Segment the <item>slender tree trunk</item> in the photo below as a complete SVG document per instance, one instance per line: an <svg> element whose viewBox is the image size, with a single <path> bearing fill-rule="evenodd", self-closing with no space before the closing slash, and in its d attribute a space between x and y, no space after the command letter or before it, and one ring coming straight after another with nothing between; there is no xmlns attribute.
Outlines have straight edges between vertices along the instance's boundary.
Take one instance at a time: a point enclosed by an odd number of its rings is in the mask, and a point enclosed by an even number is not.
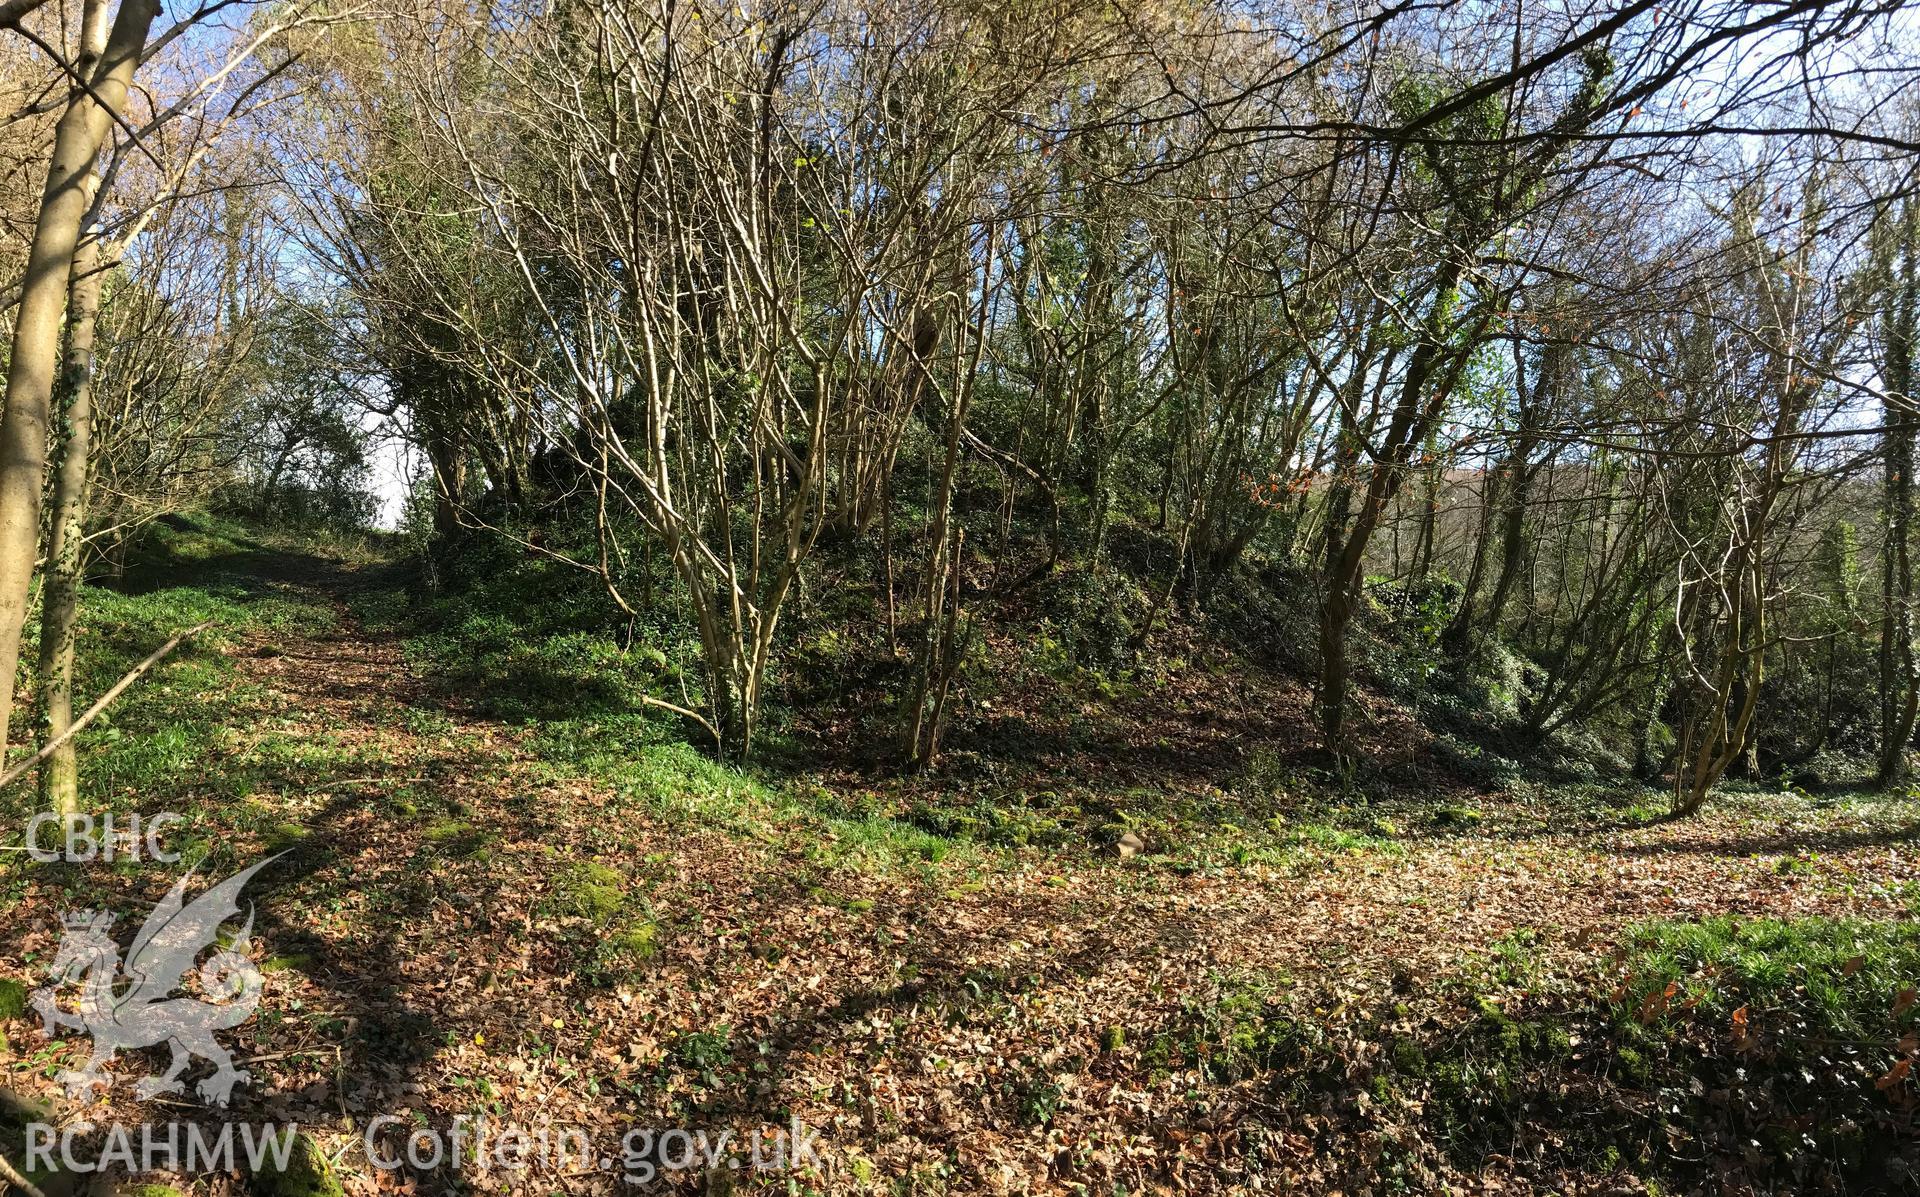
<svg viewBox="0 0 1920 1197"><path fill-rule="evenodd" d="M1352 474L1358 467L1358 450L1344 414L1335 455L1332 484L1327 497L1321 550L1324 555L1322 579L1325 590L1321 600L1319 632L1321 659L1320 686L1315 696L1325 745L1330 754L1339 755L1337 746L1342 729L1348 672L1345 648L1345 628L1351 617L1351 600L1339 576L1353 497Z"/></svg>
<svg viewBox="0 0 1920 1197"><path fill-rule="evenodd" d="M1317 696L1324 747L1336 759L1345 757L1342 740L1349 678L1348 631L1361 595L1366 548L1397 490L1400 479L1418 446L1429 436L1440 405L1427 389L1446 349L1441 340L1446 311L1455 296L1463 268L1456 259L1443 263L1435 289L1435 301L1421 340L1409 361L1382 448L1375 458L1350 527L1336 533L1330 518L1320 620L1321 674ZM1438 389L1440 395L1450 390L1466 357L1458 354ZM1353 439L1343 451L1357 464L1359 443ZM1336 492L1343 500L1351 495L1336 481ZM1358 429L1344 434L1356 438Z"/></svg>
<svg viewBox="0 0 1920 1197"><path fill-rule="evenodd" d="M1443 645L1450 654L1458 655L1465 648L1470 630L1473 624L1476 605L1486 574L1494 523L1493 516L1502 491L1500 483L1503 471L1500 467L1491 467L1482 474L1480 489L1480 509L1474 544L1474 551L1457 610L1443 636Z"/></svg>
<svg viewBox="0 0 1920 1197"><path fill-rule="evenodd" d="M1562 369L1562 349L1550 348L1528 388L1525 357L1517 341L1513 349L1516 378L1516 424L1506 453L1490 483L1499 496L1497 507L1490 494L1483 520L1482 536L1467 591L1445 637L1456 652L1465 645L1470 626L1479 618L1496 637L1521 565L1525 562L1527 509L1535 476L1546 464L1532 461L1539 437L1537 426ZM1497 511L1500 531L1498 569L1490 598L1483 612L1476 611L1476 599L1485 575L1487 550Z"/></svg>
<svg viewBox="0 0 1920 1197"><path fill-rule="evenodd" d="M123 0L98 65L80 72L91 79L91 93L76 89L56 128L54 143L17 312L0 431L0 753L4 753L38 539L53 386L60 355L60 333L75 250L89 203L89 186L112 115L124 107L127 91L159 6L157 0Z"/></svg>
<svg viewBox="0 0 1920 1197"><path fill-rule="evenodd" d="M1744 749L1764 677L1764 592L1760 589L1756 547L1749 546L1742 550L1725 636L1714 677L1703 689L1704 701L1683 724L1675 768L1674 814L1695 814Z"/></svg>
<svg viewBox="0 0 1920 1197"><path fill-rule="evenodd" d="M1321 731L1327 751L1337 759L1345 756L1342 739L1349 672L1347 653L1347 630L1351 620L1355 597L1348 586L1338 581L1331 581L1323 602L1320 625L1321 673L1319 694Z"/></svg>
<svg viewBox="0 0 1920 1197"><path fill-rule="evenodd" d="M1412 573L1416 581L1425 582L1430 575L1436 551L1438 513L1440 508L1439 490L1440 476L1444 467L1436 460L1425 471L1423 491L1420 501L1420 521L1417 534ZM1431 437L1429 438L1428 455L1433 457Z"/></svg>
<svg viewBox="0 0 1920 1197"><path fill-rule="evenodd" d="M1647 689L1643 713L1638 722L1633 770L1633 776L1646 781L1659 773L1659 763L1654 754L1654 735L1666 697L1667 678L1666 653L1655 658L1660 662L1656 667Z"/></svg>
<svg viewBox="0 0 1920 1197"><path fill-rule="evenodd" d="M1533 472L1526 461L1527 447L1516 450L1511 466L1513 473L1511 483L1506 489L1501 536L1500 567L1488 604L1485 618L1490 629L1498 628L1510 599L1513 585L1526 556L1525 525L1526 509L1530 500Z"/></svg>
<svg viewBox="0 0 1920 1197"><path fill-rule="evenodd" d="M966 415L968 390L960 386L951 407L945 442L945 452L930 517L929 554L924 579L924 632L914 684L909 701L905 743L907 762L915 768L931 765L937 756L945 699L957 662L954 651L955 615L957 611L962 538L952 526L952 510L962 431Z"/></svg>
<svg viewBox="0 0 1920 1197"><path fill-rule="evenodd" d="M1883 786L1899 781L1907 772L1906 751L1920 713L1920 670L1915 661L1913 616L1914 580L1911 558L1911 539L1915 505L1912 475L1915 463L1915 437L1920 421L1913 409L1913 355L1920 296L1915 257L1920 248L1915 208L1905 213L1905 242L1901 255L1901 276L1884 317L1885 334L1882 374L1889 391L1884 420L1884 522L1882 609L1878 660L1881 704L1880 753L1876 781Z"/></svg>
<svg viewBox="0 0 1920 1197"><path fill-rule="evenodd" d="M95 325L102 285L97 237L88 236L76 251L70 287L68 345L62 388L65 409L55 470L38 663L38 688L47 739L55 740L68 730L72 720L72 677L78 596L82 575L91 428L91 387ZM67 738L48 758L39 773L42 803L67 817L78 813L77 764L73 741Z"/></svg>

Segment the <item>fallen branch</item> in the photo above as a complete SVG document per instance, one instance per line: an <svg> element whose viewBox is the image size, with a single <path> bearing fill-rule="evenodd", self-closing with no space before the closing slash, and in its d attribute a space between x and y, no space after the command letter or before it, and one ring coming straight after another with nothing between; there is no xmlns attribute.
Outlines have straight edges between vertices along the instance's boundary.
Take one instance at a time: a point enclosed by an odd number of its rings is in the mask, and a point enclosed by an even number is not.
<svg viewBox="0 0 1920 1197"><path fill-rule="evenodd" d="M724 752L724 743L716 725L692 709L641 693L636 696L642 705L665 710L682 716L698 724L713 738L717 751Z"/></svg>
<svg viewBox="0 0 1920 1197"><path fill-rule="evenodd" d="M41 1190L14 1167L4 1154L0 1152L0 1179L13 1187L18 1189L28 1197L47 1197Z"/></svg>
<svg viewBox="0 0 1920 1197"><path fill-rule="evenodd" d="M31 770L86 726L125 690L167 656L185 640L212 625L214 621L208 620L178 633L146 657L103 694L63 732L43 745L37 753L0 774L0 789L10 784Z"/></svg>

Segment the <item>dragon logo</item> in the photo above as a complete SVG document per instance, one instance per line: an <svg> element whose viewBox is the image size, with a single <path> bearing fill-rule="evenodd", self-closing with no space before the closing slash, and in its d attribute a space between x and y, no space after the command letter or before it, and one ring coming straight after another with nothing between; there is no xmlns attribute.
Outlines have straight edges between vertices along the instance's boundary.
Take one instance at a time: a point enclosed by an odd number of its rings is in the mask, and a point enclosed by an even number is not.
<svg viewBox="0 0 1920 1197"><path fill-rule="evenodd" d="M61 1025L84 1029L93 1039L92 1056L83 1069L57 1074L76 1099L95 1085L110 1087L114 1077L105 1069L117 1052L167 1044L172 1054L168 1071L141 1079L135 1090L140 1100L184 1090L180 1076L195 1055L211 1062L216 1070L196 1087L202 1100L225 1107L235 1084L250 1078L218 1043L213 1032L238 1026L254 1012L264 982L246 953L253 920L250 906L246 923L229 945L210 956L198 971L201 990L214 1000L169 996L182 987L200 952L215 942L222 923L239 913L238 898L246 883L277 854L206 890L189 904L184 898L191 871L176 882L134 936L123 971L117 944L108 932L115 916L101 911L72 911L63 916L63 937L48 973L50 984L33 992L33 1004L43 1021L43 1034L52 1039ZM70 981L80 985L76 1014L61 1010L55 1002L59 989Z"/></svg>

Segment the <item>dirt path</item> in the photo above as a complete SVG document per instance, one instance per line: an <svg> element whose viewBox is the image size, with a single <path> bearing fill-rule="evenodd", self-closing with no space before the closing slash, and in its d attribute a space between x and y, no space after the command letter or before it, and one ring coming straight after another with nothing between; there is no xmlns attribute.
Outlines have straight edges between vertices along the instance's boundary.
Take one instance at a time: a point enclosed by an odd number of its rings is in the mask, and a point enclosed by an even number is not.
<svg viewBox="0 0 1920 1197"><path fill-rule="evenodd" d="M346 603L357 578L290 571L287 582L323 595L341 614L333 632L296 636L248 635L229 649L245 681L214 773L272 762L277 781L205 815L205 824L238 862L289 849L262 892L257 940L271 957L269 990L243 1049L256 1075L232 1116L297 1121L344 1156L347 1191L374 1192L396 1179L365 1167L357 1137L378 1114L442 1125L462 1113L530 1126L582 1127L612 1157L628 1128L793 1129L816 1132L822 1166L797 1177L830 1190L861 1191L890 1177L923 1192L1259 1187L1279 1177L1320 1192L1353 1163L1316 1152L1331 1110L1279 1101L1252 1082L1206 1087L1195 1072L1217 1023L1280 1007L1324 1026L1410 1007L1419 1018L1459 1003L1448 984L1506 940L1546 971L1587 969L1634 920L1718 913L1895 915L1910 901L1915 827L1908 811L1835 811L1802 802L1791 820L1732 802L1686 824L1515 837L1488 831L1324 855L1291 866L1181 875L1151 856L1129 861L1027 852L871 872L844 865L801 830L729 831L551 770L528 747L529 730L494 723L443 697L408 662L397 637L360 627ZM539 1191L631 1192L599 1166L539 1169ZM53 1094L48 1067L72 1042L15 1064L11 1083ZM47 929L11 935L2 963L15 976L51 941ZM122 1085L88 1116L160 1117ZM50 909L65 896L32 881L21 909ZM507 1172L469 1174L479 1190L521 1191ZM789 1174L746 1170L739 1181L785 1188ZM1363 1076L1367 1048L1355 1044L1342 1065ZM147 898L170 877L124 881ZM1256 1137L1274 1173L1249 1170ZM436 1192L448 1182L430 1172L413 1183Z"/></svg>

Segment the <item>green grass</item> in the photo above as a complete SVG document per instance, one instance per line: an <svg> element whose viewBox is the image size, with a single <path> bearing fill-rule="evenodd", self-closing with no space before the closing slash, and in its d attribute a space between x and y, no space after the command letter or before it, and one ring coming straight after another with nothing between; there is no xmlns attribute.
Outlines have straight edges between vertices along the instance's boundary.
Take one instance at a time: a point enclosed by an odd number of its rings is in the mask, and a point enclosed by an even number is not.
<svg viewBox="0 0 1920 1197"><path fill-rule="evenodd" d="M83 759L83 797L98 803L127 794L157 792L198 774L231 721L235 704L259 697L243 687L233 663L218 651L246 634L313 634L331 630L336 618L332 609L304 595L261 588L256 561L267 550L233 538L234 531L209 524L156 525L138 553L121 589L93 584L82 589L75 669L75 705L82 708L172 635L210 619L212 626L181 647L77 736L76 742ZM33 661L38 645L31 642L23 648L23 661ZM37 617L29 623L37 640Z"/></svg>
<svg viewBox="0 0 1920 1197"><path fill-rule="evenodd" d="M680 738L672 727L651 715L629 714L544 722L533 729L527 745L557 779L586 777L612 790L621 799L670 822L727 832L743 839L797 844L821 864L862 869L912 868L941 863L968 845L887 815L848 813L829 793L805 781L774 778L719 762Z"/></svg>
<svg viewBox="0 0 1920 1197"><path fill-rule="evenodd" d="M305 724L283 716L265 688L245 680L233 660L220 651L242 641L327 633L338 623L335 609L312 593L273 581L282 570L298 567L301 551L291 543L269 543L230 523L196 515L153 524L130 555L128 571L117 583L88 585L81 592L75 667L75 707L83 708L168 638L206 620L213 625L181 646L76 737L83 807L94 812L181 812L187 821L169 834L167 847L182 851L188 863L208 854L222 856L234 830L271 831L286 813L248 800L255 791L343 767L350 754ZM16 824L38 805L32 784L22 780L0 797L0 811ZM23 690L30 686L38 619L34 612L23 652ZM0 861L0 875L23 866L25 858L8 852ZM235 729L251 729L250 743L243 744Z"/></svg>
<svg viewBox="0 0 1920 1197"><path fill-rule="evenodd" d="M602 591L577 570L528 554L500 538L476 537L462 543L448 561L442 584L430 594L408 592L397 586L355 596L355 612L366 625L405 632L408 657L448 693L456 693L489 716L510 722L531 723L590 715L634 714L645 709L637 697L646 693L697 708L700 676L698 638L669 614L672 602L629 625Z"/></svg>
<svg viewBox="0 0 1920 1197"><path fill-rule="evenodd" d="M1619 1017L1651 1021L1729 1018L1745 1006L1750 1025L1772 1024L1811 1043L1822 1040L1888 1045L1914 1026L1920 1007L1911 1004L1897 1017L1892 1013L1901 990L1920 983L1920 924L1820 918L1786 920L1719 917L1693 923L1661 922L1635 927L1628 941L1627 982L1613 1004Z"/></svg>

